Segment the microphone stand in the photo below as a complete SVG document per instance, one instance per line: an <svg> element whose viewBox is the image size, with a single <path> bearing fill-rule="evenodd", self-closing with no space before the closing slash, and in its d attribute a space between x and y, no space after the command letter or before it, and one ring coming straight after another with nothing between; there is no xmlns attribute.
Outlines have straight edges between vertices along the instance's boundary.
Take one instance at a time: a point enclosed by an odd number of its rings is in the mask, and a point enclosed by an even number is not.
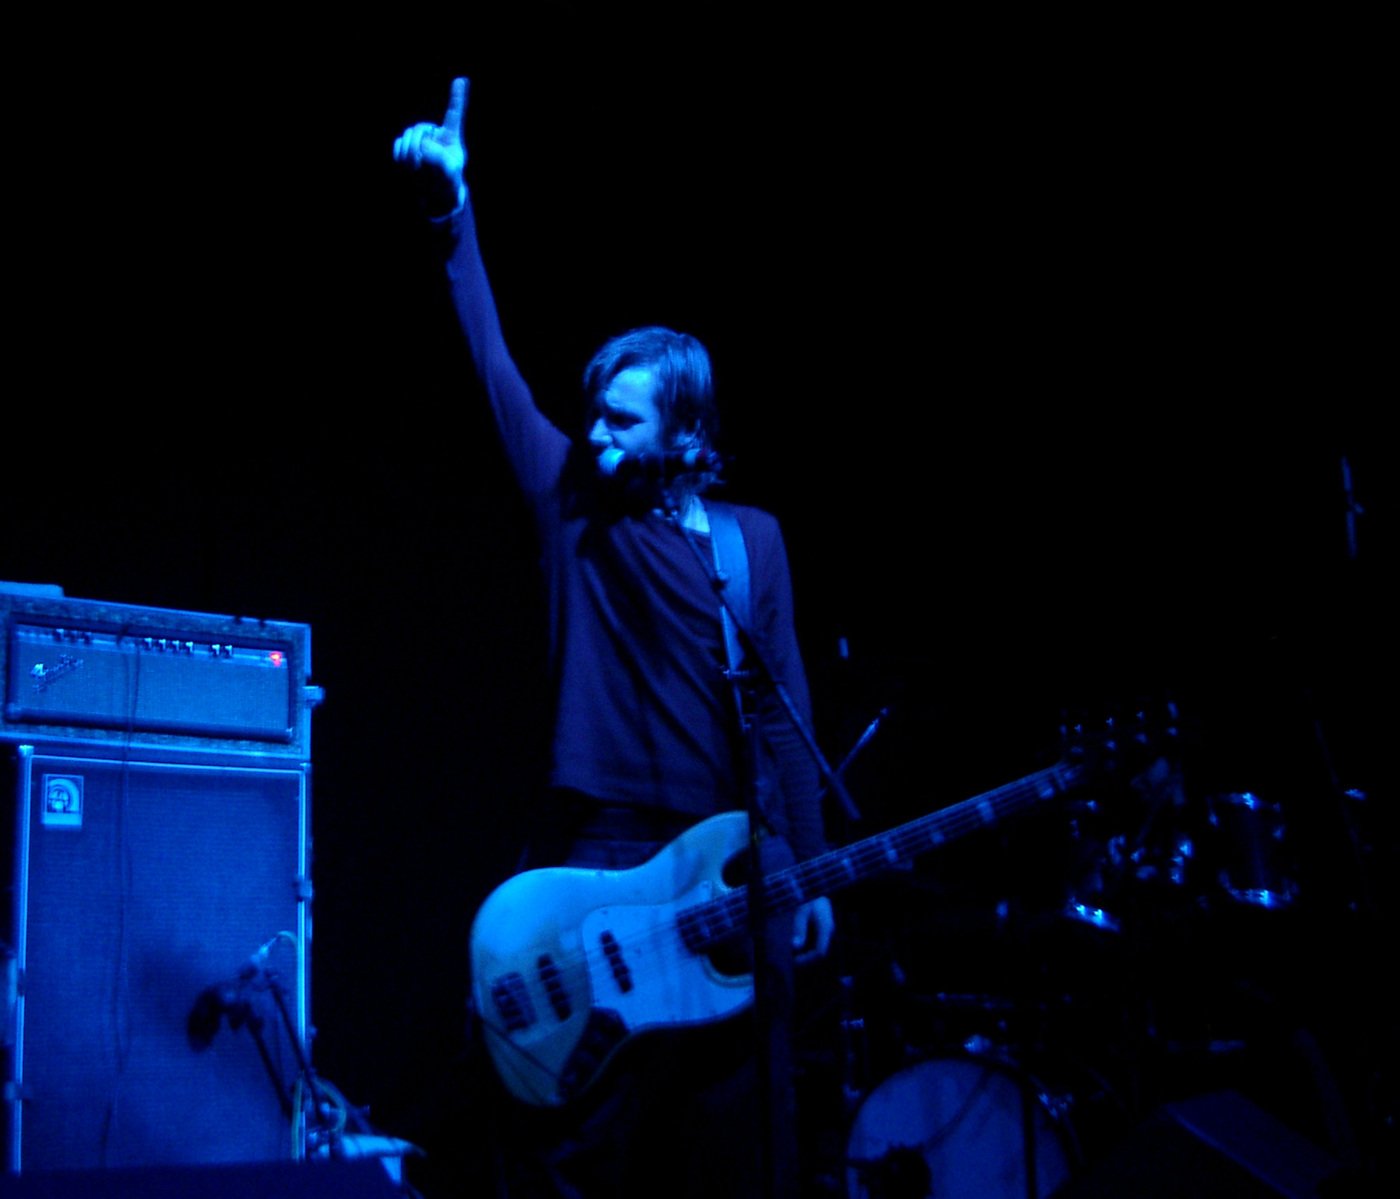
<svg viewBox="0 0 1400 1199"><path fill-rule="evenodd" d="M708 577L711 587L738 633L747 666L745 677L761 684L778 699L791 726L796 731L816 766L826 789L835 795L851 818L859 820L859 812L840 775L874 732L877 724L887 713L882 711L838 770L833 770L819 747L811 730L799 711L782 681L774 676L748 630L731 605L725 591L728 577L715 574L713 566L695 540L693 532L684 525L671 488L663 488L664 512L680 531Z"/></svg>
<svg viewBox="0 0 1400 1199"><path fill-rule="evenodd" d="M239 1000L229 1011L228 1016L230 1029L236 1031L240 1024L246 1024L267 1073L278 1096L279 1104L285 1119L290 1120L294 1118L294 1112L291 1093L279 1074L273 1061L263 1032L264 1018L253 1010L251 1003L246 1000Z"/></svg>
<svg viewBox="0 0 1400 1199"><path fill-rule="evenodd" d="M726 674L733 686L744 757L741 786L748 822L748 919L751 944L761 1132L759 1143L764 1194L775 1197L797 1193L796 1131L790 1096L783 1096L782 1123L778 1121L779 1084L792 1076L789 1021L775 1028L776 1003L769 936L773 947L784 948L791 940L773 933L767 898L762 833L767 821L762 805L760 770L761 751L756 699L745 703L745 688L755 696L764 691L774 696L815 764L827 789L839 798L850 814L857 811L842 780L831 768L782 680L775 676L726 592L728 577L710 562L682 518L673 487L660 487L665 513L696 557L727 619L733 624L745 668L732 661ZM790 1016L790 997L784 1014Z"/></svg>
<svg viewBox="0 0 1400 1199"><path fill-rule="evenodd" d="M299 1117L298 1104L294 1102L293 1092L273 1058L265 1031L266 1019L255 1006L256 993L266 991L271 997L295 1058L300 1086L312 1101L317 1124L321 1123L321 1109L316 1099L321 1089L292 1017L285 988L275 972L256 961L245 967L236 984L236 991L230 988L227 996L218 996L219 1015L226 1015L231 1032L245 1026L253 1040L267 1076L276 1093L280 1109L285 1119L295 1122ZM298 1135L294 1124L293 1156L298 1159L305 1157L306 1139ZM196 1048L207 1046L207 1039L196 1039L195 1017L191 1015L191 1039ZM206 1030L211 1038L214 1028ZM315 1136L325 1131L319 1128Z"/></svg>
<svg viewBox="0 0 1400 1199"><path fill-rule="evenodd" d="M303 1108L309 1101L313 1118L312 1126L304 1135L304 1139L313 1141L323 1137L328 1141L334 1137L337 1130L326 1124L319 1100L320 1086L302 1040L298 1035L288 1005L286 991L276 974L264 968L263 976L265 985L274 1002L296 1059L298 1076L304 1091L302 1102Z"/></svg>
<svg viewBox="0 0 1400 1199"><path fill-rule="evenodd" d="M347 1119L359 1134L375 1132L360 1110L344 1103L345 1119L332 1119L332 1106L323 1102L323 1096L334 1092L322 1084L312 1064L305 1045L297 1031L286 988L276 973L265 966L255 966L242 980L243 985L269 994L294 1055L301 1094L299 1105L293 1101L293 1094L274 1063L264 1031L265 1018L255 1010L251 1001L241 996L227 1011L230 1030L246 1026L254 1041L265 1069L274 1088L284 1117L290 1121L299 1119L301 1112L309 1111L311 1117L304 1122L298 1135L294 1132L293 1156L299 1160L310 1158L321 1149L330 1157L340 1156L339 1150Z"/></svg>
<svg viewBox="0 0 1400 1199"><path fill-rule="evenodd" d="M365 1134L375 1132L361 1110L344 1103L345 1120L330 1119L330 1108L323 1101L323 1096L330 1093L318 1077L305 1046L297 1032L290 1008L286 989L273 971L263 968L263 984L271 996L295 1056L299 1080L303 1091L302 1106L310 1111L311 1118L303 1135L303 1150L309 1158L323 1147L328 1157L346 1156L340 1151L347 1119L356 1133ZM289 1116L293 1109L289 1101L283 1101Z"/></svg>

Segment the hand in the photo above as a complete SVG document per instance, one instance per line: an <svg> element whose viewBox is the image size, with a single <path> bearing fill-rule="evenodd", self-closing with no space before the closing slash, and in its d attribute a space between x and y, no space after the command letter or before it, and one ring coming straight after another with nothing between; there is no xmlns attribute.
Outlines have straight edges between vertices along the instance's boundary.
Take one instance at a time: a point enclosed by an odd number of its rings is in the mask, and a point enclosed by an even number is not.
<svg viewBox="0 0 1400 1199"><path fill-rule="evenodd" d="M447 110L441 125L423 122L409 126L395 141L392 154L395 160L416 169L427 166L439 171L457 197L458 207L465 199L464 175L467 157L463 128L469 85L469 79L460 77L453 80Z"/></svg>
<svg viewBox="0 0 1400 1199"><path fill-rule="evenodd" d="M820 897L805 904L798 908L794 916L793 945L797 952L795 961L800 964L822 957L828 951L834 932L834 912L830 899L826 897Z"/></svg>

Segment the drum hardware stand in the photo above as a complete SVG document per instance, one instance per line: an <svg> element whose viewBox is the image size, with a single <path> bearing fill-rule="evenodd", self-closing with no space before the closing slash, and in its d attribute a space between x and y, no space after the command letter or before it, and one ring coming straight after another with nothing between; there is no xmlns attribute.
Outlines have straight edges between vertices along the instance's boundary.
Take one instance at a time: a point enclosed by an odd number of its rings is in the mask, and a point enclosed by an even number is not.
<svg viewBox="0 0 1400 1199"><path fill-rule="evenodd" d="M850 767L871 741L884 721L889 717L891 710L887 705L879 711L856 740L846 755L834 770L834 778L843 780ZM841 787L837 793L847 817L852 823L860 823L861 815L845 788Z"/></svg>
<svg viewBox="0 0 1400 1199"><path fill-rule="evenodd" d="M841 1084L843 1116L848 1119L853 1115L866 1091L865 1082L869 1074L867 1032L864 1017L857 1013L853 997L854 977L846 973L839 978L839 1023L842 1053L842 1075Z"/></svg>
<svg viewBox="0 0 1400 1199"><path fill-rule="evenodd" d="M1069 1100L1064 1097L1053 1097L1041 1086L1031 1067L1031 1060L1044 1052L1043 1020L1045 1005L1041 1003L1014 1003L1010 1005L1012 1012L1024 1016L1022 1023L1027 1032L1022 1034L1018 1054L1009 1053L1006 1046L991 1046L981 1051L988 1053L1009 1068L1019 1057L1020 1069L1016 1070L1019 1096L1026 1199L1040 1199L1039 1183L1040 1171L1036 1119L1037 1110L1042 1111L1059 1127L1069 1127L1064 1115L1069 1109Z"/></svg>
<svg viewBox="0 0 1400 1199"><path fill-rule="evenodd" d="M854 975L844 972L839 979L839 1023L842 1047L842 1110L847 1120L853 1116L868 1089L870 1070L868 1031L864 1017L857 1012L854 997ZM843 780L851 766L870 743L892 710L887 706L881 709L856 739L847 753L834 770L835 778ZM839 792L846 815L852 823L860 823L861 815L843 786ZM892 963L894 970L899 973L898 963Z"/></svg>

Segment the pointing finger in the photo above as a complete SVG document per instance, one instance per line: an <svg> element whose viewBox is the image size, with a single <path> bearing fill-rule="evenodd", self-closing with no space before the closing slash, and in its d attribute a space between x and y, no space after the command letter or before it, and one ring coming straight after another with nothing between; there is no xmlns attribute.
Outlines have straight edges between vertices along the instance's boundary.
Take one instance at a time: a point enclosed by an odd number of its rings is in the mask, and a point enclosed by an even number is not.
<svg viewBox="0 0 1400 1199"><path fill-rule="evenodd" d="M447 109L443 122L444 127L451 136L460 137L468 97L469 81L466 77L458 77L453 80Z"/></svg>

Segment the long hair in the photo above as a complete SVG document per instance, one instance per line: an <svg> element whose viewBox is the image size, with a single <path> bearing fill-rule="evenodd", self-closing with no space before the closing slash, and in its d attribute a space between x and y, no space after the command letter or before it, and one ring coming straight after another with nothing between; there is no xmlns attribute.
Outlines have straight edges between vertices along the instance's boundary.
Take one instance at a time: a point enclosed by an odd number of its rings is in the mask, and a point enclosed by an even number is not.
<svg viewBox="0 0 1400 1199"><path fill-rule="evenodd" d="M592 357L583 374L584 393L590 412L617 374L628 367L647 367L654 373L659 387L655 398L668 448L681 446L713 450L718 434L718 412L715 402L709 354L695 337L657 325L633 329L608 340Z"/></svg>

